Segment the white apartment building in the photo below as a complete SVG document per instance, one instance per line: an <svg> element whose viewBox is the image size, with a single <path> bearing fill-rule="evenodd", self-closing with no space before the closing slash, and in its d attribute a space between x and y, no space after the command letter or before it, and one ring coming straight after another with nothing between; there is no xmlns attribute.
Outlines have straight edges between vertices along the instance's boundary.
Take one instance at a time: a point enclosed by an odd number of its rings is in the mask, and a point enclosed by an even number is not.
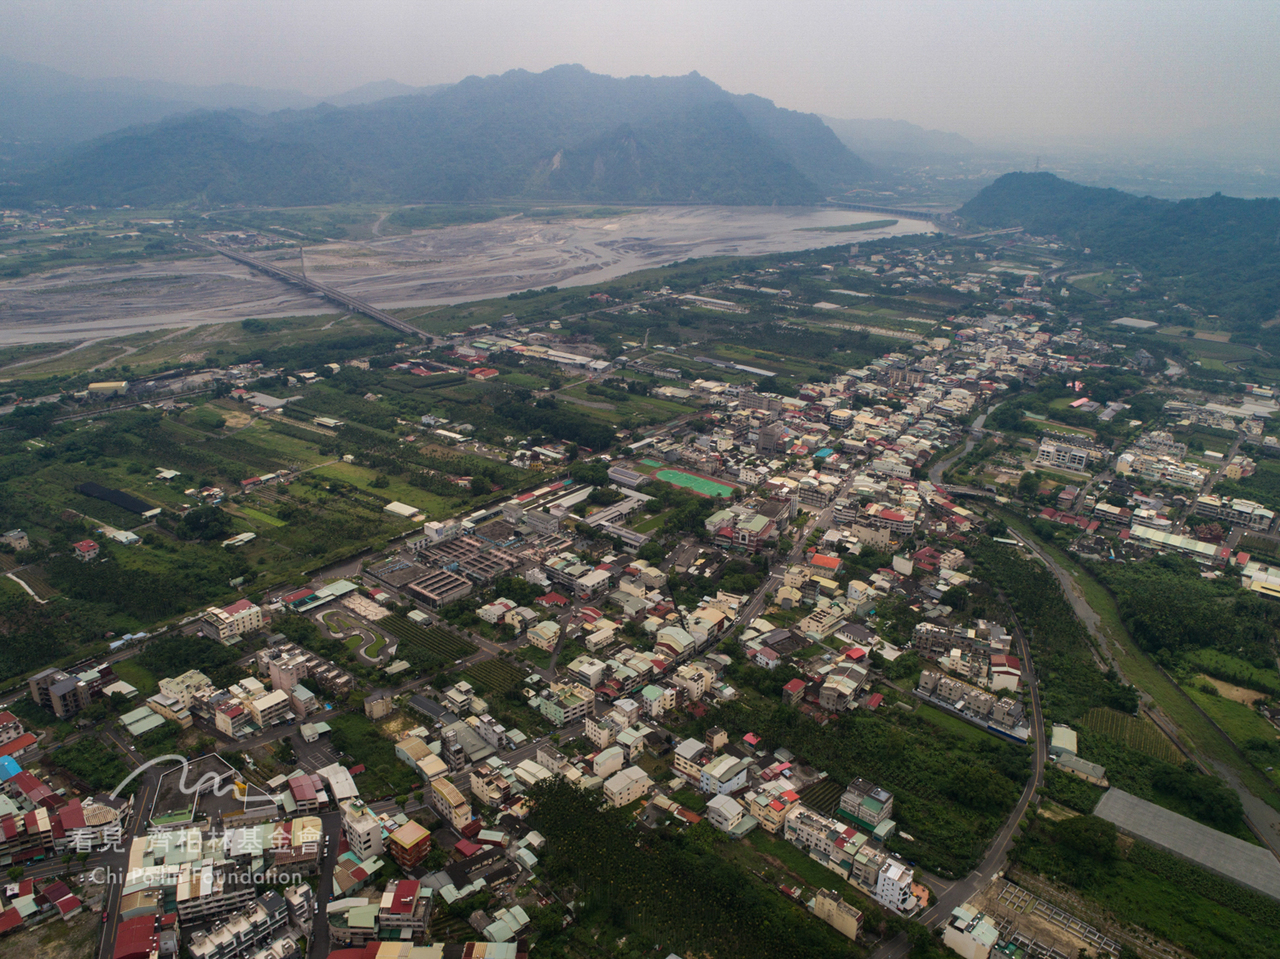
<svg viewBox="0 0 1280 959"><path fill-rule="evenodd" d="M234 636L247 634L262 628L264 623L262 610L246 598L224 608L209 607L201 621L200 628L203 635L224 642Z"/></svg>
<svg viewBox="0 0 1280 959"><path fill-rule="evenodd" d="M342 828L350 849L358 855L362 861L385 852L381 823L373 812L362 800L354 799L341 803L342 819Z"/></svg>
<svg viewBox="0 0 1280 959"><path fill-rule="evenodd" d="M638 767L630 766L616 773L605 782L603 787L604 793L614 807L625 806L646 794L655 785L644 771Z"/></svg>

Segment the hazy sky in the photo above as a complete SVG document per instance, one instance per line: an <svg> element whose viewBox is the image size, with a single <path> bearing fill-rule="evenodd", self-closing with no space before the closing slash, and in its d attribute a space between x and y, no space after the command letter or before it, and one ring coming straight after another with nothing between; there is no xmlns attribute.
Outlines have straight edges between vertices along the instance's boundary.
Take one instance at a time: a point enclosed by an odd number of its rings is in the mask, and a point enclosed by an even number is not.
<svg viewBox="0 0 1280 959"><path fill-rule="evenodd" d="M1280 3L1275 0L1079 0L1059 3L1030 0L792 0L788 2L693 0L525 0L343 0L6 0L0 8L0 53L86 76L127 76L205 84L236 82L328 95L383 78L421 86L521 68L537 71L571 61L610 75L701 73L732 92L761 94L788 108L850 118L893 117L982 139L1098 142L1169 139L1213 128L1280 127Z"/></svg>

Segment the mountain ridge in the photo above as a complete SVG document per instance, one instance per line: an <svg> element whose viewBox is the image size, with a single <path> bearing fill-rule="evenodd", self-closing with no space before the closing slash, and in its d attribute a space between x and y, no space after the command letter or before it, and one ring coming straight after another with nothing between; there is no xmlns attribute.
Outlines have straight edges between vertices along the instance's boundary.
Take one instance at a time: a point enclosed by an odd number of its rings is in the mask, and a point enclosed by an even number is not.
<svg viewBox="0 0 1280 959"><path fill-rule="evenodd" d="M1126 193L1112 188L1087 187L1043 173L1006 173L955 212L957 216L975 226L994 228L1021 226L1033 234L1058 236L1074 247L1090 249L1097 259L1129 263L1166 285L1169 304L1183 303L1205 314L1220 317L1233 331L1276 338L1264 325L1280 314L1280 198L1244 199L1220 195L1174 201Z"/></svg>
<svg viewBox="0 0 1280 959"><path fill-rule="evenodd" d="M35 171L16 176L0 192L0 200L16 206L42 202L149 205L179 203L281 205L361 200L409 202L508 199L557 199L802 205L820 201L830 190L872 179L876 171L846 148L817 116L779 109L763 98L730 94L703 76L614 78L591 73L579 65L564 65L537 74L519 69L488 77L472 76L431 95L415 93L344 107L325 103L306 109L287 109L263 116L244 111L201 111L112 132Z"/></svg>

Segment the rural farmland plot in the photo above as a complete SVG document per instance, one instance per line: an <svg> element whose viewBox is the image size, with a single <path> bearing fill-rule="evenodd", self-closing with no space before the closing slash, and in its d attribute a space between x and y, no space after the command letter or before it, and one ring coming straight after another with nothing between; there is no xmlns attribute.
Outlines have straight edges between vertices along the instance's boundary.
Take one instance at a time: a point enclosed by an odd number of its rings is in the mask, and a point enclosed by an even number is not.
<svg viewBox="0 0 1280 959"><path fill-rule="evenodd" d="M1177 749L1153 723L1104 707L1094 707L1080 720L1086 728L1124 744L1147 755L1162 761L1177 764L1184 758Z"/></svg>
<svg viewBox="0 0 1280 959"><path fill-rule="evenodd" d="M468 667L462 674L478 688L492 694L502 694L517 686L526 678L526 671L499 660L487 660Z"/></svg>
<svg viewBox="0 0 1280 959"><path fill-rule="evenodd" d="M423 626L401 615L393 615L379 621L379 628L395 636L408 646L421 648L432 655L444 660L451 660L468 656L475 652L477 647L443 626L435 625Z"/></svg>

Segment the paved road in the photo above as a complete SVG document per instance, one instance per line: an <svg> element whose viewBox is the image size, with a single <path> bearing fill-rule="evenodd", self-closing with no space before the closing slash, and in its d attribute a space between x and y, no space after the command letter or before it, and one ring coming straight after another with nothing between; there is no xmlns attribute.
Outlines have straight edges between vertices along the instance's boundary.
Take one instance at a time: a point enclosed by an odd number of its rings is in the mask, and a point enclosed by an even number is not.
<svg viewBox="0 0 1280 959"><path fill-rule="evenodd" d="M1016 639L1023 666L1022 679L1029 691L1032 705L1032 728L1034 739L1033 775L1029 779L1017 804L988 848L987 854L978 868L963 879L940 891L934 903L918 918L930 928L944 923L954 909L971 898L984 887L1003 869L1024 815L1039 788L1043 785L1044 767L1048 757L1037 677L1032 664L1028 641L1015 615L1013 634ZM895 939L873 954L873 959L894 959L898 943Z"/></svg>

